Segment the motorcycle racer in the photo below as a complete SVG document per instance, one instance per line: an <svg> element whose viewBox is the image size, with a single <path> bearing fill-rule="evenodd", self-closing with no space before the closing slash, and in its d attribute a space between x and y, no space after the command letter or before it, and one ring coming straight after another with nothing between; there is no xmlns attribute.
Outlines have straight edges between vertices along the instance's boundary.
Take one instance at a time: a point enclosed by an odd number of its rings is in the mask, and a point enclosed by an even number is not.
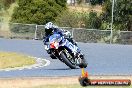
<svg viewBox="0 0 132 88"><path fill-rule="evenodd" d="M43 40L45 47L45 48L47 52L53 60L54 59L58 59L64 63L72 69L75 69L77 65L78 66L81 68L84 68L82 67L86 68L87 66L87 64L83 54L82 54L80 49L74 41L72 37L71 38L71 33L69 31L63 30L59 28L51 22L48 22L45 26L45 35Z"/></svg>
<svg viewBox="0 0 132 88"><path fill-rule="evenodd" d="M55 25L51 22L49 22L45 24L45 34L43 42L44 42L44 45L48 45L49 43L49 38L52 34L57 33L58 33L62 36L63 36L69 41L73 44L77 46L76 41L75 43L75 39L74 41L72 37L71 38L71 33L69 31L60 29L61 28L57 28L59 27ZM47 46L47 50L46 48L48 54L50 54L50 51Z"/></svg>

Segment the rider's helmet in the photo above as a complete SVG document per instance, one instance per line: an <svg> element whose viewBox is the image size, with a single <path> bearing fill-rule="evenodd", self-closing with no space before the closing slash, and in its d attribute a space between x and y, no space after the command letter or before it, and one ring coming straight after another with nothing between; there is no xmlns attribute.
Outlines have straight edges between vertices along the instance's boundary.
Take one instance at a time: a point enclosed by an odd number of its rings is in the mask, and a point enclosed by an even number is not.
<svg viewBox="0 0 132 88"><path fill-rule="evenodd" d="M53 33L54 29L54 24L51 22L49 22L45 24L45 35L49 35Z"/></svg>

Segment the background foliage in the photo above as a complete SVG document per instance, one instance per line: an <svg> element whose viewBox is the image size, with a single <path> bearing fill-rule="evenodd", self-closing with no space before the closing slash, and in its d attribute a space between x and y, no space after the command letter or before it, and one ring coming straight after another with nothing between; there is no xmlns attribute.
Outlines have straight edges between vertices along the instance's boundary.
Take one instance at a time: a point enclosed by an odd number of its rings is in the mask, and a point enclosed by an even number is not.
<svg viewBox="0 0 132 88"><path fill-rule="evenodd" d="M20 23L25 23L40 24L44 24L49 21L54 21L59 14L64 10L66 9L66 0L18 0L18 4L19 6L15 8L14 12L12 16L11 22Z"/></svg>
<svg viewBox="0 0 132 88"><path fill-rule="evenodd" d="M99 29L101 25L101 19L98 18L100 17L98 17L96 12L93 11L89 12L79 12L73 11L75 12L66 11L64 12L62 13L64 14L60 14L56 20L56 21L59 26L64 26L62 27L66 26L74 28L82 28L95 29Z"/></svg>
<svg viewBox="0 0 132 88"><path fill-rule="evenodd" d="M113 18L114 22L114 28L115 30L119 30L132 31L132 1L130 0L117 0L115 1L114 14L114 20ZM105 24L106 23L110 23L111 21L111 8L112 4L110 3L113 3L109 0L106 0L104 4L103 5L103 10L104 10L101 16L101 17Z"/></svg>
<svg viewBox="0 0 132 88"><path fill-rule="evenodd" d="M22 23L27 24L25 23L34 24L40 24L42 25L49 21L52 21L56 23L60 26L74 27L94 29L106 29L110 28L111 18L111 14L112 0L89 0L90 5L94 6L99 5L101 5L103 9L101 10L103 10L101 14L97 12L93 11L78 12L74 11L72 12L67 9L67 5L66 2L67 0L27 0L0 0L0 9L2 8L6 9L5 10L9 8L12 3L17 2L18 6L14 9L14 12L11 19L11 22L16 23ZM113 29L115 30L119 30L132 31L132 1L130 0L113 0L115 1L114 14L114 22ZM83 6L85 0L77 0L77 4ZM11 28L13 28L12 26Z"/></svg>

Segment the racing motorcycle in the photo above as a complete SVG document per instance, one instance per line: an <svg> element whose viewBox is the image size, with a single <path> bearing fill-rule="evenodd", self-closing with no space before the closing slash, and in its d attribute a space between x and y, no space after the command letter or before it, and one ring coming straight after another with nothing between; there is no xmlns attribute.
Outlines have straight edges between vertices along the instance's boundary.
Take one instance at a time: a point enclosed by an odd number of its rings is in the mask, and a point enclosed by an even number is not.
<svg viewBox="0 0 132 88"><path fill-rule="evenodd" d="M45 47L46 50L50 50L51 53L50 56L52 59L58 59L64 63L72 69L78 68L76 67L79 66L81 68L86 68L87 66L87 64L83 54L81 54L79 47L73 44L69 41L67 41L69 40L63 37L65 36L61 36L61 35L57 33L55 33L49 37L49 44L46 46Z"/></svg>

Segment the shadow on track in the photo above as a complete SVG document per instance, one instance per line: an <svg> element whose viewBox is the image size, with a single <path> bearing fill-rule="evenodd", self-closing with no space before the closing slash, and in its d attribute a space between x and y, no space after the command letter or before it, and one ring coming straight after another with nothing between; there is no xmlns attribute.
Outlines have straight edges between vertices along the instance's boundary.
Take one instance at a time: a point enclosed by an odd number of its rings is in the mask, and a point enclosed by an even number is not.
<svg viewBox="0 0 132 88"><path fill-rule="evenodd" d="M74 70L76 69L66 68L56 68L52 69L44 69L47 70ZM80 68L75 68L78 69Z"/></svg>

